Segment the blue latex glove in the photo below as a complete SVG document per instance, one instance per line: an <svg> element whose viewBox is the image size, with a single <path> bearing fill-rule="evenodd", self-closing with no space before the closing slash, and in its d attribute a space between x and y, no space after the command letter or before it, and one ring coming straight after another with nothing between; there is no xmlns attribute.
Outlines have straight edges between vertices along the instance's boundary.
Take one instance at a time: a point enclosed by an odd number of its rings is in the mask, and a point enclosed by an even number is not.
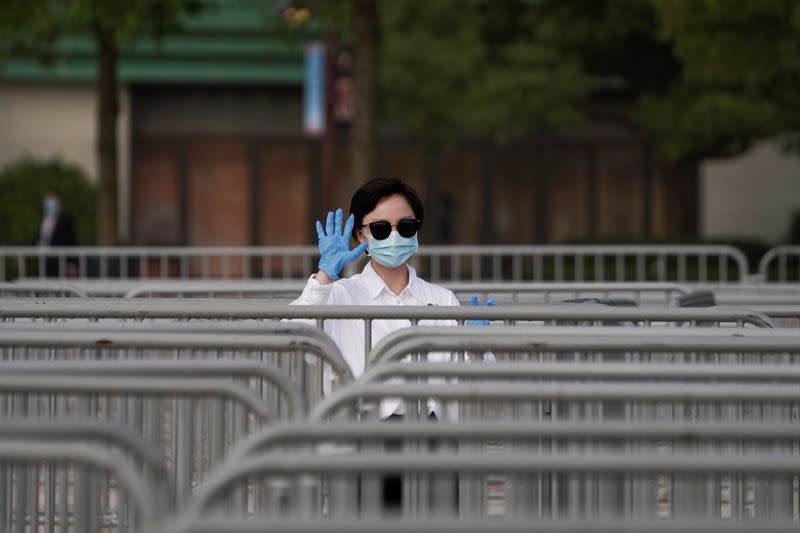
<svg viewBox="0 0 800 533"><path fill-rule="evenodd" d="M332 280L338 280L340 273L345 266L360 256L367 248L369 244L363 243L350 251L349 243L354 222L354 215L350 215L343 229L342 225L343 213L341 209L337 209L336 213L328 212L324 231L320 221L315 222L319 241L318 246L320 254L319 270L323 272Z"/></svg>
<svg viewBox="0 0 800 533"><path fill-rule="evenodd" d="M471 326L489 326L491 322L487 319L481 319L479 320L466 320L464 325ZM477 294L472 294L470 302L471 306L480 306L481 304ZM487 300L485 305L488 306L494 307L496 304L494 300L491 298Z"/></svg>

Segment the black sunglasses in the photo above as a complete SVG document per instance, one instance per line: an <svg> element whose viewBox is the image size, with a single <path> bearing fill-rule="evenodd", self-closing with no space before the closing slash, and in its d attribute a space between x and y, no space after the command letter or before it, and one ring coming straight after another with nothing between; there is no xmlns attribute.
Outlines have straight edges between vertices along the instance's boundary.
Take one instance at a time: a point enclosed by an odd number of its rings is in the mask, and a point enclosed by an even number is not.
<svg viewBox="0 0 800 533"><path fill-rule="evenodd" d="M402 219L394 226L390 222L383 220L375 221L368 224L364 224L360 227L369 226L372 237L378 240L383 240L389 237L393 227L396 227L399 235L405 238L409 238L415 235L418 231L420 227L419 221L415 219Z"/></svg>

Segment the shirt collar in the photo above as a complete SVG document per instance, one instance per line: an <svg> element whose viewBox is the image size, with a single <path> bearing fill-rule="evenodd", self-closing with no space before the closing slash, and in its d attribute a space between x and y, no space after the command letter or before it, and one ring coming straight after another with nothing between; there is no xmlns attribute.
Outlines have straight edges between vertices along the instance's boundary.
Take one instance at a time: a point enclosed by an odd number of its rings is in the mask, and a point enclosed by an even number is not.
<svg viewBox="0 0 800 533"><path fill-rule="evenodd" d="M376 299L384 289L392 294L381 277L375 271L372 266L370 261L368 261L362 272L362 278L367 290L368 296L372 299ZM420 285L415 269L409 265L407 265L409 276L409 281L406 288L417 300L421 302Z"/></svg>

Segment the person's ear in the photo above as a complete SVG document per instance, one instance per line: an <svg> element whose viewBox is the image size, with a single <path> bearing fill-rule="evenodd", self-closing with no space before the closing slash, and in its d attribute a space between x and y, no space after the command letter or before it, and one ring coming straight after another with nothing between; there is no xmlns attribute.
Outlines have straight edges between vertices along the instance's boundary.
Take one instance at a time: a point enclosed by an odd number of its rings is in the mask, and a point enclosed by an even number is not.
<svg viewBox="0 0 800 533"><path fill-rule="evenodd" d="M367 239L362 229L358 229L356 233L358 242L362 244L367 242Z"/></svg>

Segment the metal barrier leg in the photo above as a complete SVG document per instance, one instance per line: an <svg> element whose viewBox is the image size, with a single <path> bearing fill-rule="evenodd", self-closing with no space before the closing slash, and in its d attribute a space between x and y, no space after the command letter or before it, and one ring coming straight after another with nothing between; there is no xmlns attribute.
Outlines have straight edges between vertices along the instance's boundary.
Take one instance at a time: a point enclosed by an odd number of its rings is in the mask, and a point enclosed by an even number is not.
<svg viewBox="0 0 800 533"><path fill-rule="evenodd" d="M10 492L9 490L11 470L5 465L0 465L0 524L3 530L10 530L11 525Z"/></svg>
<svg viewBox="0 0 800 533"><path fill-rule="evenodd" d="M178 505L182 505L191 496L192 488L193 458L193 450L194 422L193 418L194 408L194 401L186 399L178 399L177 420L173 420L173 426L178 429L174 437L176 454L174 457L176 473L176 488Z"/></svg>
<svg viewBox="0 0 800 533"><path fill-rule="evenodd" d="M74 472L74 480L71 486L74 505L73 519L74 531L92 531L91 506L88 497L90 493L91 475L89 468L85 467L75 467Z"/></svg>
<svg viewBox="0 0 800 533"><path fill-rule="evenodd" d="M361 475L360 485L359 506L359 513L362 518L374 518L378 516L381 510L383 495L383 489L382 476L374 474L365 473ZM371 441L362 445L361 449L365 454L378 453L383 449L382 443L374 442ZM364 421L372 417L367 413L362 418Z"/></svg>
<svg viewBox="0 0 800 533"><path fill-rule="evenodd" d="M430 492L427 503L430 508L430 514L437 516L449 516L455 518L458 514L457 500L458 482L458 476L451 474L434 474L430 476ZM458 451L458 445L454 442L443 442L435 444L439 448L438 453L449 456L457 455Z"/></svg>
<svg viewBox="0 0 800 533"><path fill-rule="evenodd" d="M354 476L340 475L332 475L326 481L326 493L322 508L323 514L332 519L351 517L355 514L358 508L358 478Z"/></svg>

